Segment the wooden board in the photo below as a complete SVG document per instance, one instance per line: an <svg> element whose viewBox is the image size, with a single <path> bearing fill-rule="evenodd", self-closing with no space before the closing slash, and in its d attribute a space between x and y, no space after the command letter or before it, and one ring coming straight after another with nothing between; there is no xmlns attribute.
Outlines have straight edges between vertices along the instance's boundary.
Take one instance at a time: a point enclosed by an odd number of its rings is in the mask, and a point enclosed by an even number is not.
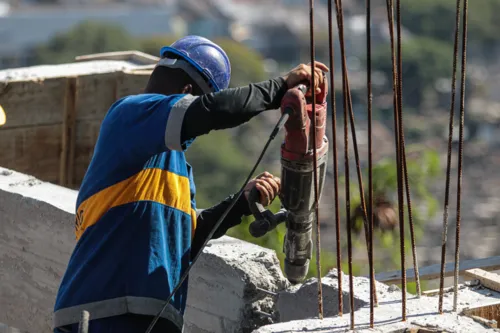
<svg viewBox="0 0 500 333"><path fill-rule="evenodd" d="M0 166L11 169L34 176L43 180L57 184L59 180L59 174L61 143L61 124L54 125L42 125L34 127L24 128L5 128L0 129Z"/></svg>
<svg viewBox="0 0 500 333"><path fill-rule="evenodd" d="M500 275L494 273L488 272L482 269L476 269L472 269L464 271L464 277L471 279L476 279L480 281L481 285L487 288L495 291L500 292Z"/></svg>
<svg viewBox="0 0 500 333"><path fill-rule="evenodd" d="M41 125L50 125L62 123L62 112L64 105L64 94L66 86L66 78L58 78L41 81L32 81L10 82L0 94L0 102L6 114L7 120L1 129L36 126Z"/></svg>
<svg viewBox="0 0 500 333"><path fill-rule="evenodd" d="M475 268L491 271L500 269L500 256L494 256L496 257L491 257L479 259L465 260L460 262L459 269L460 274L462 274L467 270ZM420 278L422 280L427 280L438 279L440 275L440 264L433 265L419 268ZM392 272L388 272L376 274L375 279L380 282L387 283L401 283L401 271L394 271ZM454 276L454 262L445 264L445 277ZM410 282L415 281L415 274L413 269L406 270L407 281Z"/></svg>

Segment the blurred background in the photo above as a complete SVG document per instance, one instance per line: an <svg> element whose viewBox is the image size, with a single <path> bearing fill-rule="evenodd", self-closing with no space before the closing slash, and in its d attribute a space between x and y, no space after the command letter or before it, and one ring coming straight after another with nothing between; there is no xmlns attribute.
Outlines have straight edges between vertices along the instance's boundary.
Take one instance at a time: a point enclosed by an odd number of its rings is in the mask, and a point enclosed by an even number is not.
<svg viewBox="0 0 500 333"><path fill-rule="evenodd" d="M113 51L138 50L157 56L161 47L184 35L195 34L214 40L226 50L232 62L232 86L239 86L277 76L302 62L309 62L309 20L308 1L300 0L5 0L0 5L0 69L72 62L77 55ZM408 165L420 266L439 263L440 255L452 69L456 0L402 0L403 50L403 96ZM467 68L461 259L481 258L494 255L500 248L498 240L500 211L500 157L499 114L500 66L499 60L500 21L495 18L500 9L500 0L482 0L469 2L468 64ZM213 132L197 140L188 152L188 161L193 165L198 194L197 201L200 208L209 207L238 190L256 159L278 117L279 112L266 112L237 129ZM372 0L372 51L374 120L374 179L376 191L387 199L388 207L397 205L396 175L390 50L386 3L382 0ZM364 0L344 1L346 51L364 184L367 189L366 29ZM330 140L328 174L320 208L323 273L336 266L331 110L327 134ZM397 228L393 231L377 230L375 252L376 272L395 270L399 267L399 238ZM328 19L327 0L315 1L316 59L328 64ZM335 41L335 93L337 104L339 166L340 176L344 175L343 146L343 112L339 44ZM262 239L253 239L248 232L249 217L242 225L231 230L230 235L274 249L282 260L282 241L285 230L284 225ZM456 213L458 108L455 119L455 139L453 152L448 261L452 261ZM356 228L354 274L367 274L367 256L362 229ZM280 175L279 150L280 140L275 140L259 169ZM344 181L341 176L339 190L343 268L346 273L346 231ZM359 203L359 193L351 141L351 207L354 214ZM411 268L411 246L407 236L407 266ZM315 263L311 264L311 274L315 273ZM277 199L272 209L280 208Z"/></svg>

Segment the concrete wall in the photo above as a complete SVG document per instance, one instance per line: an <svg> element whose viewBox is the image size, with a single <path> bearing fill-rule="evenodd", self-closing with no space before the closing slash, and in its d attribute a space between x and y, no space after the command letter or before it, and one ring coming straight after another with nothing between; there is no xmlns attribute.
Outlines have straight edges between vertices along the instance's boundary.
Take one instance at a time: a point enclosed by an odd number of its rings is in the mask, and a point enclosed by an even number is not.
<svg viewBox="0 0 500 333"><path fill-rule="evenodd" d="M6 169L0 168L0 323L32 333L51 332L51 315L58 286L75 243L73 228L73 213L77 192L72 190L40 181L32 177ZM269 318L261 313L276 313L275 299L259 289L275 291L286 287L287 283L281 272L275 252L228 237L224 237L209 244L190 275L190 288L186 313L186 333L225 332L250 332L257 327L277 321L273 315Z"/></svg>

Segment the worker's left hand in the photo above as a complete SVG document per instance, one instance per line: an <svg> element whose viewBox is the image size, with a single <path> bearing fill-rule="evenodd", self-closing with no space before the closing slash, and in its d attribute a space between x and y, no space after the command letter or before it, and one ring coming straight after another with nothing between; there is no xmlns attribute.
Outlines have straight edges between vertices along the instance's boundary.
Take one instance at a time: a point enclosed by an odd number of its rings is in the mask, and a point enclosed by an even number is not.
<svg viewBox="0 0 500 333"><path fill-rule="evenodd" d="M281 182L279 177L275 177L270 173L266 171L255 178L249 182L246 186L244 190L244 194L247 200L250 192L255 186L260 194L260 202L263 206L267 206L271 204L275 198L275 197L279 195L280 191Z"/></svg>

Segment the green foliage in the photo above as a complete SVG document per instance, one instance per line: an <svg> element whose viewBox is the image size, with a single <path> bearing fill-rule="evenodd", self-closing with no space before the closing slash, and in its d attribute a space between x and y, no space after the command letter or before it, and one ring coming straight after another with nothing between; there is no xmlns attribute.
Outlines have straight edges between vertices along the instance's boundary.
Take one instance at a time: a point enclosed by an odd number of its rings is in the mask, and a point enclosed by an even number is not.
<svg viewBox="0 0 500 333"><path fill-rule="evenodd" d="M75 26L65 33L59 34L54 37L46 44L35 47L32 51L35 64L55 64L69 62L73 62L76 56L87 54L137 49L139 45L136 40L129 35L124 29L117 25L90 21L86 21Z"/></svg>
<svg viewBox="0 0 500 333"><path fill-rule="evenodd" d="M412 207L412 213L415 229L415 237L417 245L422 236L426 221L433 217L437 213L438 203L435 197L429 189L431 182L436 180L440 174L440 167L439 154L432 150L423 149L418 146L407 146L407 165L409 182L411 191ZM374 235L374 267L376 272L388 271L400 269L400 246L399 231L392 233L383 233L377 230ZM397 172L395 160L387 158L378 163L373 167L374 192L384 193L390 198L397 198ZM405 205L405 253L408 266L412 263L410 231L406 203ZM352 204L354 208L360 204L358 184L351 182ZM354 246L365 248L364 237L362 242L356 242ZM409 292L415 292L415 285L409 285ZM369 274L366 266L361 274ZM366 182L368 178L366 174L362 178ZM412 155L416 157L410 159ZM345 183L342 178L341 183Z"/></svg>
<svg viewBox="0 0 500 333"><path fill-rule="evenodd" d="M254 50L244 45L229 39L215 39L214 41L225 50L230 60L232 69L231 84L230 82L231 87L236 87L248 84L252 82L258 82L267 79L263 65L263 58Z"/></svg>
<svg viewBox="0 0 500 333"><path fill-rule="evenodd" d="M456 0L404 0L401 5L402 15L402 24L414 34L421 37L433 38L449 44L453 44L454 36L456 9ZM498 30L500 27L500 23L496 17L496 13L500 10L500 2L497 0L483 0L479 1L469 1L468 30L469 44L475 46L472 50L473 52L478 46L486 56L499 39ZM450 64L453 58L449 58ZM464 20L461 15L460 20Z"/></svg>
<svg viewBox="0 0 500 333"><path fill-rule="evenodd" d="M193 166L197 187L197 205L202 208L212 206L230 194L238 191L244 178L249 171L251 166L250 161L238 148L235 143L235 139L229 131L213 131L208 135L198 138L188 150L186 155L189 163Z"/></svg>
<svg viewBox="0 0 500 333"><path fill-rule="evenodd" d="M437 79L445 77L450 77L452 70L452 65L453 51L450 45L431 38L423 37L417 37L404 42L402 46L403 68L403 76L412 80L405 80L403 86L403 97L405 104L410 107L418 108L425 98L425 93L427 89L433 89L434 84ZM390 49L386 44L373 51L373 66L384 73L387 78L392 78L392 66L391 53ZM387 84L392 85L392 80L389 79ZM385 89L393 89L389 86Z"/></svg>

